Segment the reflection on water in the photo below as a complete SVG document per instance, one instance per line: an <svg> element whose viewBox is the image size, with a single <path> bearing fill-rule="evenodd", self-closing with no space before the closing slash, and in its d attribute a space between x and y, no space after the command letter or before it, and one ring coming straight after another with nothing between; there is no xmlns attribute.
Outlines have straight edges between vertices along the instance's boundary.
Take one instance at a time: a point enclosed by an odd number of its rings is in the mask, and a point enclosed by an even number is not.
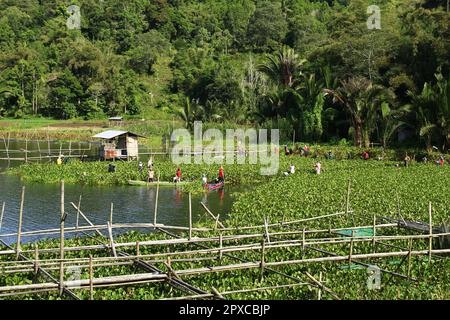
<svg viewBox="0 0 450 320"><path fill-rule="evenodd" d="M105 224L109 220L110 204L114 202L113 223L152 223L156 196L156 188L138 187L131 186L95 187L65 184L65 209L68 214L66 221L66 227L75 226L76 222L76 210L71 206L70 202L77 204L82 195L81 210L95 224ZM28 231L40 229L59 228L60 208L60 185L46 185L31 183L25 183L26 188L22 231ZM169 187L161 187L159 191L157 222L169 225L188 226L188 195L175 188ZM0 174L0 208L3 201L7 204L0 234L17 233L21 189L24 184L17 177ZM214 191L207 194L192 195L193 221L205 220L209 219L199 202L204 202L213 213L221 215L221 219L225 218L232 205L231 193L232 189ZM15 237L1 238L9 243L15 242ZM36 237L25 236L22 241L33 241ZM80 225L88 225L83 221ZM52 236L57 238L57 234Z"/></svg>

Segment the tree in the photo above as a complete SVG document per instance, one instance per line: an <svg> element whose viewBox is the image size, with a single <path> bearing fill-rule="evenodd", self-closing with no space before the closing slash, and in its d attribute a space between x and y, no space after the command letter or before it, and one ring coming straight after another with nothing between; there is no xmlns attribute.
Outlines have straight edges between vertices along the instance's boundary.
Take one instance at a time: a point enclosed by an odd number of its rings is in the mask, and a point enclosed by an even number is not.
<svg viewBox="0 0 450 320"><path fill-rule="evenodd" d="M275 49L279 47L284 40L288 30L288 25L282 11L280 3L276 2L262 1L257 3L257 7L250 20L247 33L249 45L255 50L260 51L267 51L270 49Z"/></svg>
<svg viewBox="0 0 450 320"><path fill-rule="evenodd" d="M296 54L294 50L284 45L281 50L275 55L269 57L267 62L260 66L259 70L264 73L272 80L275 85L287 87L293 87L296 80L300 77L301 73L301 67L307 61L304 59L300 59L298 54Z"/></svg>
<svg viewBox="0 0 450 320"><path fill-rule="evenodd" d="M408 93L412 100L411 104L414 108L420 137L425 137L426 147L430 152L432 148L433 135L437 135L442 146L442 150L446 150L450 144L450 77L446 80L441 73L435 75L437 82L434 86L432 83L425 83L422 90L418 95L410 91Z"/></svg>
<svg viewBox="0 0 450 320"><path fill-rule="evenodd" d="M377 119L377 112L383 101L383 96L385 89L381 86L373 84L370 80L360 77L342 81L340 87L336 90L326 89L324 90L325 94L333 96L333 102L344 105L351 120L354 132L354 140L355 146L360 147L364 146L369 148L371 133L375 130L375 126Z"/></svg>
<svg viewBox="0 0 450 320"><path fill-rule="evenodd" d="M129 64L133 70L140 74L152 74L152 68L155 63L160 56L167 55L170 53L169 51L171 47L170 43L162 34L155 30L151 30L138 36L137 46L133 48L128 52L129 57Z"/></svg>

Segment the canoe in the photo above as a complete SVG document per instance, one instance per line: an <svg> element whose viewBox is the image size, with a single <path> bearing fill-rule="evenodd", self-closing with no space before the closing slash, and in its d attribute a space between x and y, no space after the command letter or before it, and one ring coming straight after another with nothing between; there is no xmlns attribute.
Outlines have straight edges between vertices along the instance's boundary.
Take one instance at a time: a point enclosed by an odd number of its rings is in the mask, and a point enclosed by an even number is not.
<svg viewBox="0 0 450 320"><path fill-rule="evenodd" d="M158 184L158 182L151 182L147 183L146 181L142 181L130 180L128 182L129 185L136 186L155 186L155 188ZM167 181L160 181L159 184L161 186L170 186L172 187L184 185L188 184L190 182L183 181L176 183L171 182Z"/></svg>
<svg viewBox="0 0 450 320"><path fill-rule="evenodd" d="M205 186L209 189L207 190L215 190L220 188L224 186L224 181L223 181L216 183L212 184L210 183Z"/></svg>

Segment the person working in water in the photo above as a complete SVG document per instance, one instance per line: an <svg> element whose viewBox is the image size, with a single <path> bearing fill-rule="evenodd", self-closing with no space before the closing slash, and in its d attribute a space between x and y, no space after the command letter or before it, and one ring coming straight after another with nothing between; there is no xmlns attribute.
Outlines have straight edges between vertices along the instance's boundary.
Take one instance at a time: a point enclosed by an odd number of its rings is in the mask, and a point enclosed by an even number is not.
<svg viewBox="0 0 450 320"><path fill-rule="evenodd" d="M222 165L219 170L219 172L218 181L220 182L224 181L224 171Z"/></svg>
<svg viewBox="0 0 450 320"><path fill-rule="evenodd" d="M148 170L148 177L147 182L154 182L154 172L152 168Z"/></svg>
<svg viewBox="0 0 450 320"><path fill-rule="evenodd" d="M407 167L408 167L411 160L411 159L408 154L406 154L404 160L404 166Z"/></svg>
<svg viewBox="0 0 450 320"><path fill-rule="evenodd" d="M318 162L315 164L315 168L316 174L320 175L321 173L321 164L322 163Z"/></svg>
<svg viewBox="0 0 450 320"><path fill-rule="evenodd" d="M174 182L176 183L181 182L182 172L181 174L181 169L179 166L176 173L176 176L174 178Z"/></svg>
<svg viewBox="0 0 450 320"><path fill-rule="evenodd" d="M294 174L295 172L295 166L292 164L291 163L289 170L290 171L284 172L285 177L286 176L288 176L290 174Z"/></svg>

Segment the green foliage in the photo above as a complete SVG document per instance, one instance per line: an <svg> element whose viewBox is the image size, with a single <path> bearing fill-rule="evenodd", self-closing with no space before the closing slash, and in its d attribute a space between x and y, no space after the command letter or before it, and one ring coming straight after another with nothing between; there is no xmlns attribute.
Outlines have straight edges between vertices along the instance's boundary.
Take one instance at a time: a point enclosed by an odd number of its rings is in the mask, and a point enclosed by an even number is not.
<svg viewBox="0 0 450 320"><path fill-rule="evenodd" d="M69 1L63 0L51 3L30 0L18 2L4 0L0 5L0 117L50 116L58 119L77 118L93 119L117 115L151 117L156 120L153 111L158 107L160 119L170 119L173 115L186 120L182 112L187 97L198 120L218 122L234 118L238 124L276 123L283 117L290 126L283 135L288 136L294 131L298 138L313 141L353 138L358 145L371 143L396 144L395 133L414 131L411 140L426 146L437 145L444 150L448 149L448 112L444 81L434 75L448 79L450 67L449 14L441 3L436 1L376 1L381 9L381 29L367 30L367 6L375 4L368 0L340 1L284 0L199 0L179 1L107 0L103 1L81 0L75 3L81 7L81 30L69 30L66 25ZM387 94L372 97L383 101L374 104L362 103L361 124L350 112L347 104L337 105L328 97L323 97L323 89L336 91L356 79L365 79ZM433 98L426 103L415 98L421 94L425 84L434 91ZM383 117L380 107L383 102L388 103L393 114Z"/></svg>

